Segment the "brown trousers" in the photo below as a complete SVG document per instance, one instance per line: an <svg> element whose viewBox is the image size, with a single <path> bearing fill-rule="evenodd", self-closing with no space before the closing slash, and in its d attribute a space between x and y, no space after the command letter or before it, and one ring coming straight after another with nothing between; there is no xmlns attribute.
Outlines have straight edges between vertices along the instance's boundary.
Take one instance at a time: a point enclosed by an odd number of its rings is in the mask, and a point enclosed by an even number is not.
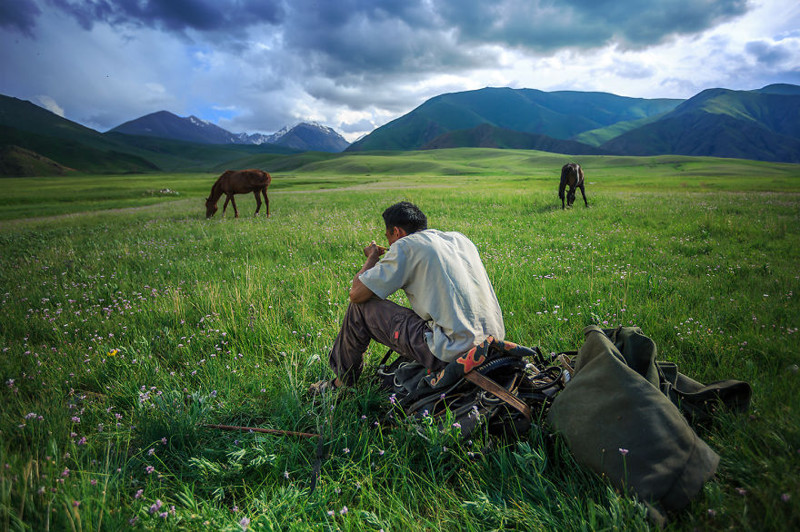
<svg viewBox="0 0 800 532"><path fill-rule="evenodd" d="M372 339L390 348L400 355L419 362L432 371L438 371L447 364L432 354L425 340L425 333L431 331L427 323L412 310L389 301L374 297L363 303L352 303L348 306L341 328L330 353L330 366L338 378L345 384L351 386L355 384L363 371L363 355Z"/></svg>

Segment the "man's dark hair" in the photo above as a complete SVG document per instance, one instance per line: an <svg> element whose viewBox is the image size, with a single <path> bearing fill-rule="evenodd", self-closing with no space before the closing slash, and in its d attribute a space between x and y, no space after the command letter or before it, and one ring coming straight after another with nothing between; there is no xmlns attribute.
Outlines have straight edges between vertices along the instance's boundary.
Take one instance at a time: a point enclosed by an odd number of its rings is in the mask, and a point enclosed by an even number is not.
<svg viewBox="0 0 800 532"><path fill-rule="evenodd" d="M394 227L399 227L409 234L419 231L427 229L427 219L424 213L415 205L409 202L405 201L394 204L387 208L382 215L387 229Z"/></svg>

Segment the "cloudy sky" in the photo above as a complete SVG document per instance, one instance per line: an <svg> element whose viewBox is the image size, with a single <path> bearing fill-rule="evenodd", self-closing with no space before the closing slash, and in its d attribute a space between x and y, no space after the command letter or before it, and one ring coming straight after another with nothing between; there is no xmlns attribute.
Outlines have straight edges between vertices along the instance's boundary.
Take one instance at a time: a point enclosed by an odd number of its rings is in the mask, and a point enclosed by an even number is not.
<svg viewBox="0 0 800 532"><path fill-rule="evenodd" d="M496 86L553 90L604 91L626 96L688 98L706 88L755 89L771 83L800 83L800 1L790 0L0 0L0 94L30 100L69 119L101 131L155 111L167 110L181 116L195 115L234 132L269 133L301 121L314 121L333 127L350 141L404 114L437 94Z"/></svg>

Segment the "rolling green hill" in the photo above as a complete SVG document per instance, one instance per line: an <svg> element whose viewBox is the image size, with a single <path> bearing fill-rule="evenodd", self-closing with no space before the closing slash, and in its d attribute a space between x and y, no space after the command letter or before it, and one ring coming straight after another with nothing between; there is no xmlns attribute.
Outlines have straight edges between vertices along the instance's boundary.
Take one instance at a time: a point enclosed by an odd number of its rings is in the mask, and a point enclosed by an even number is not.
<svg viewBox="0 0 800 532"><path fill-rule="evenodd" d="M723 89L713 89L704 91L656 121L625 133L601 145L601 149L632 155L674 154L740 158L769 161L800 162L800 89L793 91L790 86L770 86L758 91L734 91Z"/></svg>
<svg viewBox="0 0 800 532"><path fill-rule="evenodd" d="M606 93L564 91L560 92L546 92L530 89L486 88L479 90L440 95L427 101L411 112L383 126L349 147L347 151L420 149L437 137L451 131L471 129L483 124L516 131L544 135L557 139L567 140L583 132L608 126L623 121L635 120L663 113L675 108L682 100L628 98Z"/></svg>
<svg viewBox="0 0 800 532"><path fill-rule="evenodd" d="M437 137L422 147L422 149L436 149L453 148L465 146L491 148L514 149L528 149L567 154L600 154L602 151L590 145L575 141L556 139L548 136L515 131L486 124L482 124L471 129L451 131Z"/></svg>

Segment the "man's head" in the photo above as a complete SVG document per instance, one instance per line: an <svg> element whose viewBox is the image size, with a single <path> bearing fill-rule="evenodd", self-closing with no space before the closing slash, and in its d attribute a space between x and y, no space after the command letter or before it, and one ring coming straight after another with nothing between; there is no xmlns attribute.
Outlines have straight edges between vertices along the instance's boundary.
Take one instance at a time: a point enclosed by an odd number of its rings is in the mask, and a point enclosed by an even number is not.
<svg viewBox="0 0 800 532"><path fill-rule="evenodd" d="M394 233L396 228L402 231L403 236L427 229L427 219L424 213L415 205L409 202L404 201L395 204L387 208L382 214L386 227L387 237L391 243L398 238L391 239L390 235Z"/></svg>

